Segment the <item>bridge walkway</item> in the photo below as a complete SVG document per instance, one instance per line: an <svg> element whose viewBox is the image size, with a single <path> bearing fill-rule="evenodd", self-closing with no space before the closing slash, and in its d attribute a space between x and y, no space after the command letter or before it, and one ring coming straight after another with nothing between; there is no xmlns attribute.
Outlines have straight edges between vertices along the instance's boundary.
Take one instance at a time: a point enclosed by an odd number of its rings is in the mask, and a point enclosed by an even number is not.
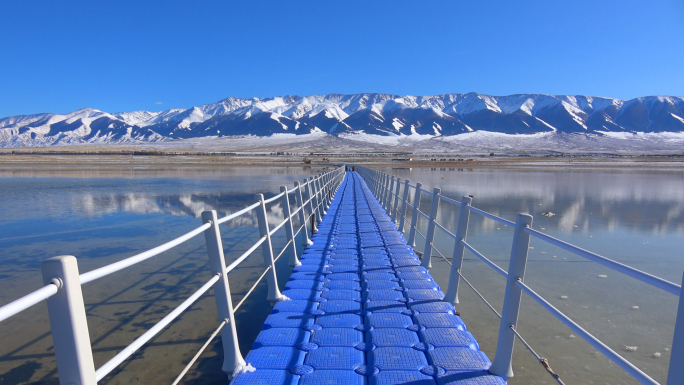
<svg viewBox="0 0 684 385"><path fill-rule="evenodd" d="M444 295L385 212L364 181L356 172L348 171L313 239L314 244L306 249L300 259L302 265L295 268L282 293L290 299L276 304L245 360L257 370L236 375L231 384L305 385L318 384L399 384L428 385L432 384L499 385L505 384L504 380L488 373L490 362L451 304L441 301Z"/></svg>

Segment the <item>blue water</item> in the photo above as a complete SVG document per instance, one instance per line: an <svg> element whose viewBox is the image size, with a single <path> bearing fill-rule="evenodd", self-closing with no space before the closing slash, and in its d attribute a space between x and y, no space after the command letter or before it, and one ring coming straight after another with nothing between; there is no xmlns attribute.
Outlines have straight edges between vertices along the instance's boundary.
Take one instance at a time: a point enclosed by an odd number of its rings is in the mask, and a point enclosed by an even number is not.
<svg viewBox="0 0 684 385"><path fill-rule="evenodd" d="M598 169L441 169L415 168L390 170L396 175L421 183L427 191L440 186L443 195L459 201L465 195L473 195L473 206L513 221L518 213L531 213L534 218L533 227L555 237L679 284L684 267L684 172L680 169L652 169L648 170L608 168ZM660 382L665 382L677 302L675 296L653 288L532 237L525 282L554 305L611 347ZM554 370L570 383L630 384L634 381L529 298L524 297L518 329L541 355L549 359ZM508 269L513 229L472 213L467 242L504 269ZM499 320L469 288L462 284L460 313L488 355L494 356ZM463 275L501 312L505 279L466 250ZM554 383L518 342L515 357L516 376L509 384ZM437 222L454 232L459 211L455 205L442 202ZM447 257L451 257L454 241L437 228L434 245ZM442 286L448 281L448 265L433 251L435 267L431 272ZM421 211L429 212L431 201L425 196L421 201ZM424 240L417 235L417 250L424 251ZM425 235L427 222L421 218L418 229ZM552 218L540 215L549 211L555 214ZM638 348L631 352L626 346Z"/></svg>
<svg viewBox="0 0 684 385"><path fill-rule="evenodd" d="M200 214L206 210L216 210L220 218L256 201L255 194L263 192L267 199L277 193L282 185L292 188L294 180L301 180L316 172L310 168L292 167L233 167L206 173L171 168L138 170L134 178L116 171L111 178L106 170L97 173L98 177L87 177L78 172L60 172L57 178L43 171L30 176L0 178L0 212L4 213L0 226L0 302L4 304L41 286L40 263L49 257L66 254L78 257L80 271L85 272L160 245L201 225ZM96 367L100 366L169 312L210 278L203 235L180 246L131 268L86 285L83 289ZM122 384L137 379L145 383L170 383L217 325L213 296L210 292L177 321L158 336L139 354L122 365L122 369L104 379L101 383ZM0 383L52 383L57 379L45 305L41 304L0 324ZM269 310L265 297L265 287L261 284L238 312L238 330L244 337L240 344L246 355ZM221 226L227 261L235 259L259 238L254 212ZM240 300L263 270L260 249L230 275L234 303ZM201 383L226 382L221 368L221 342L216 342L187 378ZM272 225L283 219L279 202L266 208ZM277 263L281 282L289 276L286 256ZM284 236L281 231L274 236L274 246L279 253L284 243Z"/></svg>

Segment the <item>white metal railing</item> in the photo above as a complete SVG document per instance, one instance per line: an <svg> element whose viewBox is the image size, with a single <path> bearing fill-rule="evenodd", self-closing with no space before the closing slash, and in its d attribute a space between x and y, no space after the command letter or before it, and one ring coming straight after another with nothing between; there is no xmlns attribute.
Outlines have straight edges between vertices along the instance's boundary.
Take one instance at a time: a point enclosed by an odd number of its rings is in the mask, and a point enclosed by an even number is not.
<svg viewBox="0 0 684 385"><path fill-rule="evenodd" d="M428 219L428 225L421 265L429 269L431 265L432 250L436 250L442 258L451 265L448 287L443 300L456 305L458 301L458 288L461 277L501 319L495 357L489 371L506 379L513 377L512 360L514 340L516 335L554 377L558 382L563 383L550 368L546 360L538 356L516 330L522 293L526 294L642 384L658 384L656 381L580 326L524 283L524 274L528 256L530 235L534 237L672 294L679 296L679 301L667 380L667 385L684 385L684 295L682 289L684 285L684 275L680 285L655 276L581 248L533 229L531 215L519 213L515 222L505 219L472 206L472 197L466 196L460 202L441 195L440 189L436 188L432 192L422 189L421 183L412 184L406 179L402 184L400 179L370 168L355 166L381 204L393 220L399 215L399 231L405 232L405 222L409 223L408 244L415 248L415 233L421 234L417 229L418 215ZM514 233L508 271L502 269L465 241L471 212L514 228ZM502 313L498 313L475 288L462 275L463 256L466 249L507 279ZM460 207L456 231L450 231L436 221L440 200ZM450 262L433 244L435 227L456 241ZM430 215L419 210L422 193L431 195ZM412 211L410 221L406 216L409 207ZM413 189L413 200L409 202Z"/></svg>
<svg viewBox="0 0 684 385"><path fill-rule="evenodd" d="M289 266L300 265L297 255L296 238L301 232L304 247L312 244L308 234L307 222L311 220L312 225L320 221L345 176L344 167L338 167L310 178L302 183L296 182L291 190L283 186L278 194L266 200L262 194L257 194L257 202L239 211L219 219L215 211L204 211L201 216L203 225L173 240L149 250L103 267L79 275L76 257L70 256L58 256L44 261L41 267L45 286L0 308L0 322L46 299L60 384L94 385L122 363L173 321L210 289L214 289L220 325L175 381L177 384L220 330L224 352L223 371L230 376L249 369L239 349L234 314L265 276L268 284L268 299L272 304L287 298L281 294L277 284L275 262L287 252L290 256ZM196 291L165 317L99 368L94 367L82 291L82 285L135 265L190 240L204 232L212 277ZM231 264L226 266L219 225L252 211L256 210L260 237L254 244ZM233 308L228 278L228 273L250 256L260 245L262 249L265 270L237 306ZM267 220L266 205L281 200L283 220L271 229ZM286 234L287 242L278 256L274 258L271 236L284 227ZM290 211L290 194L294 194L297 205L297 210ZM293 218L297 218L299 225L296 233L293 227Z"/></svg>

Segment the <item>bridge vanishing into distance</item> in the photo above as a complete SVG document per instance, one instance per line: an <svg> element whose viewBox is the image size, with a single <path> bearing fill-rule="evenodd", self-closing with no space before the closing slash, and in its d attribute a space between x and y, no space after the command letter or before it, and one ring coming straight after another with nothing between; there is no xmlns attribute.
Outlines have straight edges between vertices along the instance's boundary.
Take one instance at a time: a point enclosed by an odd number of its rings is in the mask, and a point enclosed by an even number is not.
<svg viewBox="0 0 684 385"><path fill-rule="evenodd" d="M532 228L532 216L520 213L514 222L473 207L469 196L457 201L441 195L440 188L431 192L381 172L363 167L343 166L328 170L267 199L258 193L256 203L220 219L213 210L202 213L202 226L160 246L81 275L74 256L60 256L46 260L41 267L45 286L0 308L0 322L42 301L47 302L60 384L96 384L162 331L210 289L214 290L219 319L217 327L173 383L178 384L220 332L224 356L222 368L236 384L413 384L474 385L503 384L513 376L512 357L516 337L560 385L563 381L516 330L522 295L527 295L642 384L659 384L652 378L564 314L523 281L531 236L679 297L667 385L684 385L684 304L683 287L557 239ZM95 369L82 293L82 286L158 255L204 233L212 277L169 314L100 367ZM458 312L458 290L462 281L479 293L461 274L465 251L470 252L507 280L502 313L480 297L500 318L496 354L492 361L481 351L475 337L467 329ZM471 212L515 229L508 269L504 270L465 241ZM267 299L274 307L247 356L239 350L235 313L264 278L268 289ZM260 239L229 264L225 261L220 225L253 211L257 214ZM260 248L265 270L237 305L232 304L228 274ZM457 228L452 231L436 221L441 201L459 207ZM441 289L429 273L433 256L451 264L448 285ZM437 228L455 240L451 258L447 258L432 244ZM294 272L280 291L275 264L286 253ZM284 219L273 227L269 226L266 206L280 202ZM287 242L277 256L270 238L278 231L286 232ZM420 200L423 193L431 197L429 214L420 211ZM425 235L416 228L420 216L429 221ZM417 235L425 239L423 252L417 252L414 248ZM298 241L307 247L300 256L297 251Z"/></svg>

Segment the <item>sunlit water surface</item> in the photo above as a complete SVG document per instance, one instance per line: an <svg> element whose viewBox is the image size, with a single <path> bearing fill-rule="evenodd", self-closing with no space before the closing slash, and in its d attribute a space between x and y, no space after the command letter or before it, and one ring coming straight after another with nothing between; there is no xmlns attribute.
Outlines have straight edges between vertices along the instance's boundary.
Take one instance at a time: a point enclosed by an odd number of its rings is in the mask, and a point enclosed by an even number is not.
<svg viewBox="0 0 684 385"><path fill-rule="evenodd" d="M72 173L21 173L21 177L0 177L0 209L4 216L0 224L0 304L6 303L41 286L40 263L51 256L69 254L77 256L82 273L154 247L200 225L200 212L216 209L221 217L254 202L254 193L276 194L279 187L313 174L317 170L298 168L217 168L210 172L183 169L139 170L134 174L104 172ZM680 171L608 169L577 171L565 169L387 169L396 175L422 184L426 190L441 186L443 195L459 200L462 195L473 195L473 205L513 221L518 213L532 213L536 229L680 284L684 261L684 173ZM553 304L660 382L665 382L676 307L676 298L533 238L525 281ZM199 237L177 248L127 270L83 286L96 367L103 364L168 313L210 278L203 238ZM518 329L540 355L545 356L567 384L634 384L634 380L531 300L524 297ZM218 323L211 291L101 384L171 383ZM0 324L0 384L58 383L45 304L41 304ZM499 320L467 286L461 285L458 310L490 359L494 357ZM507 271L512 229L472 214L467 242ZM247 353L270 309L265 299L266 289L262 283L238 312L237 325L243 354ZM467 252L463 274L500 312L505 279ZM253 214L221 228L228 261L237 257L258 238ZM221 368L222 348L217 339L188 374L186 383L226 383ZM516 343L513 384L555 384L520 343ZM261 253L257 252L230 276L234 304L241 299L263 270ZM443 201L437 221L454 232L458 208ZM436 256L431 273L446 288L449 266ZM450 259L454 241L437 229L435 246ZM281 285L290 273L286 258L280 259L278 269ZM283 217L277 204L269 209L269 219L273 224ZM420 209L428 213L430 201L424 197ZM281 233L273 241L278 248L285 243ZM422 238L418 235L416 249L424 250ZM425 235L426 223L422 219L418 230ZM549 211L557 214L549 218L539 215Z"/></svg>
<svg viewBox="0 0 684 385"><path fill-rule="evenodd" d="M160 245L201 225L200 214L206 210L216 210L220 217L239 210L256 201L255 194L262 193L268 198L278 193L281 186L293 187L293 182L312 175L320 170L307 167L210 167L206 170L185 167L167 168L157 166L133 170L89 169L81 172L57 167L53 170L21 171L20 177L0 176L0 251L0 305L41 287L40 263L50 257L64 254L77 256L80 272L86 272ZM200 235L182 245L135 266L83 286L83 290L95 363L99 367L170 312L211 277L207 259L204 237ZM212 290L117 370L99 383L105 384L170 384L219 323ZM56 366L47 315L47 306L43 303L3 322L0 327L0 384L57 384ZM266 297L266 284L261 284L237 312L237 326L242 350L246 355L270 310ZM259 238L255 213L251 212L221 227L227 261L235 260ZM222 350L218 337L186 377L185 383L226 383L226 376L221 372ZM238 303L262 272L263 257L260 249L229 275L234 304ZM282 220L281 204L277 201L266 208L272 226ZM277 264L281 285L291 272L285 255ZM276 253L281 251L285 238L282 230L273 237Z"/></svg>
<svg viewBox="0 0 684 385"><path fill-rule="evenodd" d="M534 216L533 228L631 266L680 284L684 267L684 171L676 170L597 169L593 170L551 169L507 169L389 168L384 170L412 183L421 182L427 191L440 186L442 194L455 200L467 195L473 195L473 206L513 221L518 213L530 213ZM665 383L670 355L677 302L675 296L632 279L532 237L530 247L525 282L560 310L661 383ZM567 384L633 384L638 383L531 299L524 295L518 329L540 356L549 359L552 367ZM476 214L471 214L467 242L503 269L508 271L513 229ZM494 359L499 319L469 287L461 283L458 310L486 353ZM505 279L466 249L463 274L500 313L503 302ZM514 361L515 376L508 384L550 384L555 383L522 344L516 342ZM436 221L455 233L459 209L453 204L442 202ZM447 287L449 265L433 250L433 275L443 288ZM449 260L452 256L454 241L437 228L434 245ZM423 194L420 210L429 214L431 201ZM420 216L419 232L426 235L427 221ZM416 249L424 251L424 239L416 235ZM547 212L555 213L550 217L541 216Z"/></svg>

